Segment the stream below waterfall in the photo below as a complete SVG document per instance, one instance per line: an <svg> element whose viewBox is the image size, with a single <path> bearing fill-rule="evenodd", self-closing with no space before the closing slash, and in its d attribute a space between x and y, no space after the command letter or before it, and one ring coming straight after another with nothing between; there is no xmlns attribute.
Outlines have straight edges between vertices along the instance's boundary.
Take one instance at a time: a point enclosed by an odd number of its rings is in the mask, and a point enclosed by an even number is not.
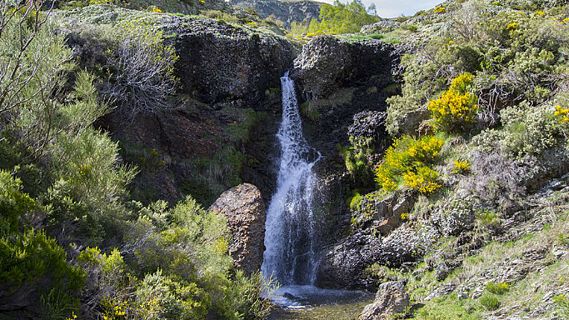
<svg viewBox="0 0 569 320"><path fill-rule="evenodd" d="M269 319L332 319L339 320L356 318L366 304L372 300L368 292L322 289L315 286L319 244L320 239L318 218L315 213L314 202L318 179L313 170L314 165L321 159L320 153L309 145L303 135L301 119L293 81L286 73L281 79L282 93L282 120L277 136L281 152L277 180L277 187L267 210L265 238L265 249L262 267L264 278L279 282L280 288L268 296L279 308Z"/></svg>

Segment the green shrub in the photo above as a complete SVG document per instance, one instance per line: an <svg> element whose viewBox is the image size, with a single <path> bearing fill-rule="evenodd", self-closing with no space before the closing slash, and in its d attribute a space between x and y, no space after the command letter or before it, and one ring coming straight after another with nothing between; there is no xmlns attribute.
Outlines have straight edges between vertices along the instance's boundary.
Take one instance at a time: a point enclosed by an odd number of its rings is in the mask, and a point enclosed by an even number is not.
<svg viewBox="0 0 569 320"><path fill-rule="evenodd" d="M373 184L373 164L370 162L375 151L372 145L373 141L372 138L349 136L350 146L342 149L342 154L346 168L352 177L361 185L366 186L370 180Z"/></svg>
<svg viewBox="0 0 569 320"><path fill-rule="evenodd" d="M357 211L358 210L363 199L363 197L360 193L356 192L355 192L353 196L350 198L349 205L350 210L355 211Z"/></svg>
<svg viewBox="0 0 569 320"><path fill-rule="evenodd" d="M441 187L438 181L438 173L429 166L433 164L438 160L444 140L435 136L426 136L419 138L415 138L408 136L403 137L395 141L393 145L387 150L383 161L376 169L376 180L380 187L385 191L394 191L402 185L426 194L434 192Z"/></svg>
<svg viewBox="0 0 569 320"><path fill-rule="evenodd" d="M135 313L138 318L151 320L170 319L197 320L206 318L209 305L209 299L206 292L195 284L182 281L163 275L159 269L156 273L146 275L136 290L135 307Z"/></svg>
<svg viewBox="0 0 569 320"><path fill-rule="evenodd" d="M0 237L0 286L5 298L15 297L37 293L40 301L33 301L40 309L43 315L51 319L65 319L79 309L79 297L84 281L84 274L81 269L68 264L66 255L62 247L53 239L49 237L43 232L29 229L23 232Z"/></svg>
<svg viewBox="0 0 569 320"><path fill-rule="evenodd" d="M500 219L497 213L493 211L487 210L483 210L476 213L476 218L482 227L489 228L491 228L499 225L500 223Z"/></svg>
<svg viewBox="0 0 569 320"><path fill-rule="evenodd" d="M559 294L553 297L553 302L555 303L558 310L559 315L564 318L569 318L569 298L567 295L563 294Z"/></svg>
<svg viewBox="0 0 569 320"><path fill-rule="evenodd" d="M486 290L491 293L494 294L498 295L502 295L506 293L510 290L510 284L505 282L501 282L497 283L493 282L490 282L486 284Z"/></svg>
<svg viewBox="0 0 569 320"><path fill-rule="evenodd" d="M496 295L488 293L484 293L478 300L479 302L486 310L491 311L497 310L500 306L501 305L500 301Z"/></svg>
<svg viewBox="0 0 569 320"><path fill-rule="evenodd" d="M483 148L492 148L497 145L502 146L505 151L514 158L519 158L529 155L541 155L548 149L555 147L564 142L569 134L569 128L563 123L559 121L551 107L546 105L537 107L533 107L524 103L517 106L504 109L501 113L503 125L503 130L487 130L475 139L476 143Z"/></svg>
<svg viewBox="0 0 569 320"><path fill-rule="evenodd" d="M20 179L14 178L7 172L3 170L0 170L0 211L2 214L0 217L0 236L4 236L17 231L23 218L24 214L28 213L32 210L37 208L37 204L29 195L22 192L22 184Z"/></svg>

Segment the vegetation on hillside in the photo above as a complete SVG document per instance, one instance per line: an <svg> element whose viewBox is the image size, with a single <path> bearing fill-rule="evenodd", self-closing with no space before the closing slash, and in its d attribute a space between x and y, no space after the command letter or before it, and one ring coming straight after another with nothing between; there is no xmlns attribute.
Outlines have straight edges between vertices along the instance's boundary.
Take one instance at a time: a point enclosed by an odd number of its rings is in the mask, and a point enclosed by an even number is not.
<svg viewBox="0 0 569 320"><path fill-rule="evenodd" d="M386 129L395 138L393 145L386 150L366 150L368 154L382 153L379 163L360 163L376 171L376 190L366 195L357 194L351 201L354 222L366 213L360 204L368 198L384 198L393 193L413 193L416 200L413 211L405 215L407 227L419 233L437 232L437 238L421 243L414 254L417 262L412 268L399 269L377 266L369 269L382 281L405 278L413 302L421 305L407 314L419 319L481 319L489 316L562 317L567 314L566 286L561 279L552 275L566 267L567 259L546 254L541 258L520 263L527 267L524 276L516 276L503 270L505 263L533 250L554 250L559 247L558 237L567 227L567 193L534 194L549 181L566 175L569 167L569 128L567 120L569 97L569 7L565 1L533 1L529 0L491 1L468 1L450 1L436 8L399 21L393 26L371 31L383 33L382 38L397 36L397 42L405 53L402 59L402 94L388 98ZM528 288L537 281L547 282L534 293ZM514 231L533 227L525 239ZM532 306L524 309L514 304L521 299ZM530 263L546 266L548 277ZM348 150L356 149L359 145L352 143Z"/></svg>
<svg viewBox="0 0 569 320"><path fill-rule="evenodd" d="M336 0L333 5L325 4L321 6L319 19L311 19L309 23L299 22L293 22L291 26L290 35L294 37L298 37L305 36L310 37L327 34L332 35L355 33L359 32L362 26L370 24L379 21L379 17L369 14L360 0L354 0L345 4Z"/></svg>
<svg viewBox="0 0 569 320"><path fill-rule="evenodd" d="M146 206L131 200L127 188L138 169L122 164L117 143L93 124L111 109L126 112L131 119L138 113L148 113L165 106L163 102L173 90L172 64L176 61L172 48L163 44L161 33L123 31L114 37L97 37L100 47L90 47L106 64L83 64L88 70L80 70L64 38L48 21L49 11L43 11L41 2L28 2L18 7L3 1L0 5L0 135L0 297L5 315L13 318L34 317L49 319L202 319L209 317L228 319L252 319L265 317L270 306L261 297L262 278L258 275L247 276L235 269L228 253L229 234L224 217L205 210L190 197L170 208L165 201L157 201Z"/></svg>

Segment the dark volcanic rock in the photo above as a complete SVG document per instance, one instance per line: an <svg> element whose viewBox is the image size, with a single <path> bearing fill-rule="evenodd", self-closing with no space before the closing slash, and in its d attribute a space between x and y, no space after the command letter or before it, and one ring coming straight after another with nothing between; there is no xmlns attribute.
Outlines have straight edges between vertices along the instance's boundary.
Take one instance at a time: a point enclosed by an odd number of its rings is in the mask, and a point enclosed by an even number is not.
<svg viewBox="0 0 569 320"><path fill-rule="evenodd" d="M365 229L360 229L337 244L322 257L318 266L317 275L317 285L324 287L359 289L372 289L376 284L377 280L370 275L366 274L365 269L375 263L392 267L399 267L405 263L415 261L425 247L435 239L436 235L432 233L418 231L408 224L404 224L385 237L381 237L379 231L373 228Z"/></svg>
<svg viewBox="0 0 569 320"><path fill-rule="evenodd" d="M133 197L144 202L163 199L173 203L189 193L204 205L209 205L224 191L244 181L254 182L266 194L271 194L273 139L281 107L279 94L280 78L291 65L296 52L294 46L284 38L268 32L260 32L250 28L231 25L211 19L136 11L113 6L90 6L83 9L57 12L54 16L60 31L67 35L68 43L74 50L83 69L99 70L98 66L106 63L104 55L107 43L98 39L96 29L107 30L124 21L144 21L153 28L163 32L166 40L174 46L179 57L174 69L181 83L175 95L168 100L168 109L151 114L142 114L133 119L126 119L118 112L113 112L99 121L98 126L109 131L115 140L119 141L124 162L136 165L140 170L132 185ZM254 134L263 134L262 138L252 138Z"/></svg>
<svg viewBox="0 0 569 320"><path fill-rule="evenodd" d="M348 135L356 137L362 137L378 139L382 137L385 133L385 127L384 127L387 114L386 112L376 111L362 111L362 112L355 114L353 118L353 122L348 129Z"/></svg>
<svg viewBox="0 0 569 320"><path fill-rule="evenodd" d="M183 86L185 92L203 102L213 104L227 101L236 106L263 108L261 102L267 89L280 87L279 77L291 66L295 54L293 46L285 39L277 36L254 32L249 29L239 28L209 19L189 20L177 35L175 42L176 51L180 57L176 69Z"/></svg>
<svg viewBox="0 0 569 320"><path fill-rule="evenodd" d="M326 36L315 38L305 45L300 55L295 59L292 74L299 88L300 101L306 99L300 110L306 118L305 125L305 134L311 145L322 153L324 161L320 162L317 168L323 175L334 174L343 169L343 160L338 151L338 145L348 145L348 129L353 123L353 116L363 111L376 112L386 111L387 106L385 101L392 93L392 87L397 87L392 76L392 69L399 59L394 55L392 46L378 41L349 42L332 37ZM384 125L372 129L380 141L386 137Z"/></svg>
<svg viewBox="0 0 569 320"><path fill-rule="evenodd" d="M358 42L351 42L330 36L321 36L315 38L303 47L302 53L295 59L294 64L293 76L297 81L304 94L310 99L314 99L326 97L340 87L351 87L368 82L374 78L376 87L382 88L392 83L391 76L392 70L397 60L393 53L394 47L378 40L370 40Z"/></svg>
<svg viewBox="0 0 569 320"><path fill-rule="evenodd" d="M360 230L355 233L338 244L323 256L318 266L317 275L317 285L322 287L343 288L371 288L374 284L373 280L366 278L363 274L364 269L375 261L380 254L379 249L382 243L381 239L368 232Z"/></svg>
<svg viewBox="0 0 569 320"><path fill-rule="evenodd" d="M260 269L263 257L264 247L265 221L265 205L259 189L253 185L249 184L242 184L223 193L208 210L224 214L227 218L229 228L232 234L232 240L230 244L229 251L234 260L236 266L242 269L248 274L252 274Z"/></svg>

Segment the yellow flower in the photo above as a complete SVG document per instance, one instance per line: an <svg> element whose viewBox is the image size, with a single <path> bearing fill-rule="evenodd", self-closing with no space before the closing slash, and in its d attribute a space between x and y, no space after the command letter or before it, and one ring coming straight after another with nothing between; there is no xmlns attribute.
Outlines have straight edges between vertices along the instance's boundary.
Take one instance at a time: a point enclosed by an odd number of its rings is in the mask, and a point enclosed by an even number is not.
<svg viewBox="0 0 569 320"><path fill-rule="evenodd" d="M555 107L554 116L558 118L558 120L562 123L569 123L569 108L565 108L559 105Z"/></svg>
<svg viewBox="0 0 569 320"><path fill-rule="evenodd" d="M469 161L463 160L455 160L453 164L454 164L454 166L452 170L452 173L456 174L460 174L465 173L470 171L470 169L471 165Z"/></svg>
<svg viewBox="0 0 569 320"><path fill-rule="evenodd" d="M510 31L514 31L518 29L519 29L519 23L514 21L512 22L510 22L506 27L507 30Z"/></svg>
<svg viewBox="0 0 569 320"><path fill-rule="evenodd" d="M437 6L434 10L435 13L440 14L446 13L446 7L441 5L439 6Z"/></svg>
<svg viewBox="0 0 569 320"><path fill-rule="evenodd" d="M163 13L163 10L160 8L156 6L150 6L149 9L150 12L159 13Z"/></svg>

